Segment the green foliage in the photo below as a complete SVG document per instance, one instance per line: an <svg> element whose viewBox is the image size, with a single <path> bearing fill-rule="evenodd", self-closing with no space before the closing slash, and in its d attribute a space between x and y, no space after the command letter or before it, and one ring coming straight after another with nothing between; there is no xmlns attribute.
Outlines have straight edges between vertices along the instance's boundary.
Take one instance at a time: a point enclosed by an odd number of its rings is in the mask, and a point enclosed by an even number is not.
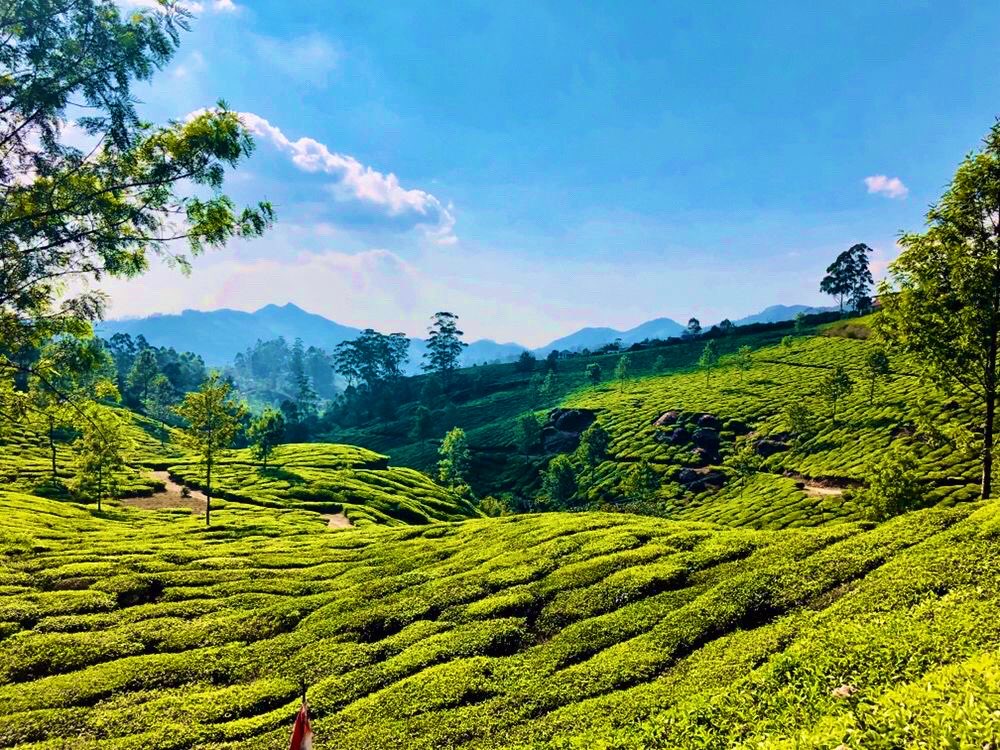
<svg viewBox="0 0 1000 750"><path fill-rule="evenodd" d="M410 431L410 437L417 439L423 439L430 436L433 428L433 419L432 414L429 408L422 404L418 404L414 409Z"/></svg>
<svg viewBox="0 0 1000 750"><path fill-rule="evenodd" d="M786 353L793 349L795 341L794 337L790 335L782 337L781 344L782 348Z"/></svg>
<svg viewBox="0 0 1000 750"><path fill-rule="evenodd" d="M719 354L717 345L715 340L708 340L705 344L698 362L699 367L703 369L707 383L709 382L711 371L717 366L719 359Z"/></svg>
<svg viewBox="0 0 1000 750"><path fill-rule="evenodd" d="M831 405L831 419L835 424L837 417L837 406L839 402L853 391L853 381L844 367L838 365L821 380L819 389L820 395Z"/></svg>
<svg viewBox="0 0 1000 750"><path fill-rule="evenodd" d="M917 463L911 451L896 445L892 450L886 451L873 459L865 477L867 487L861 494L861 500L867 507L871 516L877 520L883 520L915 508L922 498L923 490L916 474Z"/></svg>
<svg viewBox="0 0 1000 750"><path fill-rule="evenodd" d="M795 435L803 437L809 437L814 433L817 427L817 420L816 416L806 404L797 401L789 404L783 409L783 420L785 428L790 432Z"/></svg>
<svg viewBox="0 0 1000 750"><path fill-rule="evenodd" d="M281 412L272 408L265 408L263 412L252 421L249 431L249 437L254 457L261 462L262 466L266 471L268 460L276 447L283 441L285 433L285 421Z"/></svg>
<svg viewBox="0 0 1000 750"><path fill-rule="evenodd" d="M887 353L882 348L874 348L866 353L862 363L862 368L863 378L869 382L869 404L874 404L875 391L878 381L887 377L890 373L890 362Z"/></svg>
<svg viewBox="0 0 1000 750"><path fill-rule="evenodd" d="M526 350L521 352L516 362L516 370L519 372L529 373L534 371L537 363L535 355L529 351Z"/></svg>
<svg viewBox="0 0 1000 750"><path fill-rule="evenodd" d="M558 375L555 370L549 370L538 389L539 394L545 398L550 398L557 392L559 383Z"/></svg>
<svg viewBox="0 0 1000 750"><path fill-rule="evenodd" d="M542 427L538 417L533 413L529 412L521 415L518 418L515 430L515 436L516 444L519 450L526 458L534 449L538 447L541 435Z"/></svg>
<svg viewBox="0 0 1000 750"><path fill-rule="evenodd" d="M737 351L735 359L736 368L741 372L741 377L752 369L753 363L752 348L747 345L742 345Z"/></svg>
<svg viewBox="0 0 1000 750"><path fill-rule="evenodd" d="M578 484L576 470L568 456L559 455L551 460L543 475L542 492L546 506L553 509L563 509L571 506L578 492Z"/></svg>
<svg viewBox="0 0 1000 750"><path fill-rule="evenodd" d="M182 432L184 441L200 458L205 468L206 525L210 525L212 486L212 469L218 457L231 446L240 428L242 419L246 412L245 406L234 398L229 384L213 371L199 390L186 394L182 403L174 411L187 423Z"/></svg>
<svg viewBox="0 0 1000 750"><path fill-rule="evenodd" d="M667 368L667 362L666 358L661 355L655 359L653 363L652 370L655 373L663 373Z"/></svg>
<svg viewBox="0 0 1000 750"><path fill-rule="evenodd" d="M688 321L684 335L689 338L696 338L701 335L702 329L700 322L697 318L692 317Z"/></svg>
<svg viewBox="0 0 1000 750"><path fill-rule="evenodd" d="M631 365L631 357L627 354L623 354L619 358L614 371L614 377L619 382L619 386L622 387L630 375Z"/></svg>
<svg viewBox="0 0 1000 750"><path fill-rule="evenodd" d="M458 365L459 358L467 344L461 340L463 332L457 328L458 315L448 312L438 312L433 316L428 338L423 369L428 372L438 374L447 382Z"/></svg>
<svg viewBox="0 0 1000 750"><path fill-rule="evenodd" d="M837 298L841 314L846 300L856 312L866 312L871 305L870 294L873 284L873 279L869 266L868 255L873 252L871 248L862 243L854 245L846 251L841 252L835 260L826 270L826 276L821 280L820 291Z"/></svg>
<svg viewBox="0 0 1000 750"><path fill-rule="evenodd" d="M607 431L601 426L599 422L595 422L580 435L580 443L576 451L576 458L583 466L594 467L606 459L610 442L610 437Z"/></svg>
<svg viewBox="0 0 1000 750"><path fill-rule="evenodd" d="M102 510L103 499L113 500L120 495L121 487L117 477L126 469L126 455L131 448L119 416L111 410L88 407L83 409L78 421L80 433L74 444L76 452L76 479L74 488L77 495L85 500L96 499L98 511Z"/></svg>
<svg viewBox="0 0 1000 750"><path fill-rule="evenodd" d="M0 531L0 623L0 741L7 747L169 748L192 747L264 748L284 743L298 703L299 678L306 680L317 742L329 747L767 747L837 747L972 746L995 731L1000 560L997 555L998 510L989 504L916 511L877 526L845 523L815 530L753 531L616 514L550 513L398 528L328 532L311 512L229 504L220 511L220 529L205 533L191 516L133 510L94 516L75 505L4 492Z"/></svg>
<svg viewBox="0 0 1000 750"><path fill-rule="evenodd" d="M621 488L622 492L626 499L632 502L642 504L652 501L660 484L659 477L646 459L642 459L633 465L627 473Z"/></svg>
<svg viewBox="0 0 1000 750"><path fill-rule="evenodd" d="M91 0L67 4L49 0L34 0L9 6L2 21L5 43L0 55L0 109L6 113L0 134L6 150L0 174L5 196L0 212L0 263L6 270L0 287L0 342L35 343L54 333L84 333L83 321L99 318L105 299L99 291L84 291L61 299L66 281L135 276L146 269L149 253L162 256L172 263L188 263L178 244L183 241L192 255L209 246L221 246L232 237L261 235L273 219L271 206L265 203L239 210L222 190L226 168L233 168L253 151L253 141L236 114L222 104L191 118L158 128L137 118L131 84L145 81L169 62L179 44L179 32L186 27L184 12L132 12L123 18L113 4ZM60 142L60 132L74 116L66 110L71 104L84 109L77 123L100 143L90 155ZM30 255L32 263L17 262Z"/></svg>
<svg viewBox="0 0 1000 750"><path fill-rule="evenodd" d="M603 372L599 363L591 363L587 365L585 372L587 379L593 385L598 385L601 381Z"/></svg>
<svg viewBox="0 0 1000 750"><path fill-rule="evenodd" d="M972 401L980 414L976 419L985 425L980 452L982 464L981 495L991 496L997 390L997 354L1000 341L1000 225L995 219L1000 211L1000 122L991 127L980 152L971 154L960 164L948 189L927 214L927 229L923 234L907 233L900 238L901 253L890 266L890 283L882 289L883 311L877 325L877 334L897 350L913 356L917 368L946 391L959 389Z"/></svg>
<svg viewBox="0 0 1000 750"><path fill-rule="evenodd" d="M727 457L725 464L735 477L744 482L748 481L761 470L764 460L756 451L751 440L743 439L737 443L734 451Z"/></svg>
<svg viewBox="0 0 1000 750"><path fill-rule="evenodd" d="M471 465L471 457L465 432L462 428L454 427L446 434L439 449L438 475L442 483L450 487L455 487L467 484Z"/></svg>

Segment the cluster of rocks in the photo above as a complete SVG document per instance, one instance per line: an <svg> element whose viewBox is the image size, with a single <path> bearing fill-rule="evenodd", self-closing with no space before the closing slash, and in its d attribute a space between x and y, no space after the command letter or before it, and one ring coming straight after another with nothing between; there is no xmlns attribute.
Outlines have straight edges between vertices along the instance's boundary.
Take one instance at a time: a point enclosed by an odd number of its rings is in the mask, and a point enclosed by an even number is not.
<svg viewBox="0 0 1000 750"><path fill-rule="evenodd" d="M574 451L579 445L581 434L596 421L596 414L593 410L581 409L569 409L557 408L550 411L546 423L542 426L541 441L544 451L552 453L566 453Z"/></svg>
<svg viewBox="0 0 1000 750"><path fill-rule="evenodd" d="M695 463L703 466L718 460L721 441L720 430L724 429L721 420L715 415L707 413L687 413L673 410L662 413L653 423L658 429L655 434L655 439L659 442L675 446L691 446L692 457ZM733 424L730 422L725 424L726 429L732 431ZM739 423L737 427L745 431L745 426Z"/></svg>

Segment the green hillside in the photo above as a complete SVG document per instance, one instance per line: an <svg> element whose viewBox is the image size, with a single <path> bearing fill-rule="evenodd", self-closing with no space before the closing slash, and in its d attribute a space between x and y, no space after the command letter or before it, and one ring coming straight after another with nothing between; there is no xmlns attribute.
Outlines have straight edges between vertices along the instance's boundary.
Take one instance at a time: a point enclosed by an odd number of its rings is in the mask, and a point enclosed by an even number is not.
<svg viewBox="0 0 1000 750"><path fill-rule="evenodd" d="M704 342L689 342L631 353L633 377L623 382L585 383L584 367L597 361L608 374L620 355L569 358L558 362L559 391L548 399L536 395L526 376L509 364L463 371L468 378L479 378L485 394L466 393L447 413L448 423L466 429L474 455L473 486L482 494L534 495L539 489L539 473L556 452L539 445L526 458L514 447L517 416L534 411L544 423L553 407L591 412L612 438L607 461L581 477L584 502L592 508L639 511L674 518L762 528L811 525L864 518L864 510L853 498L872 459L893 444L906 445L919 459L919 477L927 484L924 503L950 505L977 497L979 468L975 457L951 443L914 435L919 424L955 425L969 423L971 416L918 379L907 361L893 361L891 376L877 382L873 399L862 369L863 357L874 345L867 341L867 318L821 327L787 345L780 341L791 332L790 326L757 333L731 335L718 340L722 361L708 376L695 365ZM343 438L388 453L394 461L429 471L437 460L435 440L414 441L406 436L402 418L398 423L345 432ZM620 487L630 467L641 458L649 461L661 480L655 501L638 507L625 497ZM723 465L740 440L765 441L773 448L756 475L742 481ZM854 391L839 403L835 422L829 404L819 395L821 380L838 364L855 380ZM706 457L693 454L698 419L707 415L717 434L719 452ZM792 403L806 407L813 429L807 434L794 434L786 413ZM752 348L752 364L747 372L736 366L734 354L743 345ZM674 445L671 434L680 426L688 436ZM677 414L666 425L654 424L669 411ZM659 357L666 364L663 372L650 372Z"/></svg>
<svg viewBox="0 0 1000 750"><path fill-rule="evenodd" d="M455 747L972 747L1000 731L997 697L1000 587L1000 516L994 503L917 511L878 526L843 523L816 529L757 531L620 514L544 514L397 529L327 530L314 513L228 503L209 530L189 513L112 510L100 516L77 505L4 492L0 534L0 746L23 748L273 748L284 744L302 680L308 682L318 748Z"/></svg>
<svg viewBox="0 0 1000 750"><path fill-rule="evenodd" d="M411 468L390 466L388 457L354 446L331 444L290 444L277 447L266 470L251 457L249 449L227 451L217 464L214 480L214 496L233 502L276 508L298 508L325 514L343 514L355 525L374 524L424 524L434 521L459 520L480 515L472 504ZM180 440L179 431L127 410L115 409L124 420L129 442L128 460L129 470L120 476L122 498L153 497L164 490L164 478L152 475L154 471L166 471L172 480L194 489L204 486L204 468ZM50 448L44 425L29 422L5 436L0 458L0 481L5 488L65 499L71 496L76 460L70 430L56 446L56 476L52 476Z"/></svg>

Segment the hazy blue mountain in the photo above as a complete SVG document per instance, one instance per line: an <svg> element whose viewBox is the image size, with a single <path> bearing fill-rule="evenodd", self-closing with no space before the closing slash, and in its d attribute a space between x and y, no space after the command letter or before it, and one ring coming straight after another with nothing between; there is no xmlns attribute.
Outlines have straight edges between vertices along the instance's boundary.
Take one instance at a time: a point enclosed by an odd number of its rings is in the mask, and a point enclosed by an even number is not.
<svg viewBox="0 0 1000 750"><path fill-rule="evenodd" d="M793 320L799 312L807 314L812 314L832 311L838 309L834 307L818 307L802 305L783 305L779 304L770 306L755 314L731 322L737 325L746 325L754 323L770 323Z"/></svg>
<svg viewBox="0 0 1000 750"><path fill-rule="evenodd" d="M627 346L648 339L666 339L672 336L678 336L686 328L670 318L656 318L624 331L606 327L585 327L567 336L555 340L535 351L543 355L553 350L567 351L576 351L584 349L595 349L619 339Z"/></svg>
<svg viewBox="0 0 1000 750"><path fill-rule="evenodd" d="M127 333L134 337L141 334L153 345L173 347L179 351L191 351L202 356L209 366L224 366L231 363L236 354L251 346L257 341L283 337L290 343L300 337L306 346L314 346L330 351L340 342L354 338L361 330L342 325L289 303L281 306L268 305L252 313L227 309L208 311L186 310L179 314L160 314L142 318L103 321L96 328L97 335L108 338L116 333ZM462 365L468 365L515 358L525 348L520 345L483 339L471 343L462 356ZM426 347L423 340L415 339L411 341L409 372L417 372Z"/></svg>

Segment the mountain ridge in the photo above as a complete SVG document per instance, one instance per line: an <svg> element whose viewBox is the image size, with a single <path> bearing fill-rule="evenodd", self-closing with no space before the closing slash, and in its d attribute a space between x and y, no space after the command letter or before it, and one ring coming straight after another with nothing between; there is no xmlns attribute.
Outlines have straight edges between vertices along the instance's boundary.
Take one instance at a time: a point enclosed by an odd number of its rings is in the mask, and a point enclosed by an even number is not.
<svg viewBox="0 0 1000 750"><path fill-rule="evenodd" d="M343 341L354 338L362 329L341 324L289 302L282 305L271 303L252 312L223 308L209 311L186 309L178 313L155 313L148 316L106 320L95 326L95 334L107 338L117 333L144 336L151 344L199 354L211 366L224 366L232 362L236 354L252 346L258 341L283 337L290 341L300 337L306 345L330 350ZM499 342L487 338L470 342L463 354L461 365L468 366L499 360L508 362L526 350L543 357L553 350L566 351L596 349L619 340L625 347L649 339L665 339L682 334L686 326L668 317L658 317L623 330L605 326L586 326L534 349L515 342ZM792 320L798 312L823 312L834 308L780 304L770 306L755 314L734 321L737 325ZM417 372L427 344L424 339L412 338L409 372Z"/></svg>

